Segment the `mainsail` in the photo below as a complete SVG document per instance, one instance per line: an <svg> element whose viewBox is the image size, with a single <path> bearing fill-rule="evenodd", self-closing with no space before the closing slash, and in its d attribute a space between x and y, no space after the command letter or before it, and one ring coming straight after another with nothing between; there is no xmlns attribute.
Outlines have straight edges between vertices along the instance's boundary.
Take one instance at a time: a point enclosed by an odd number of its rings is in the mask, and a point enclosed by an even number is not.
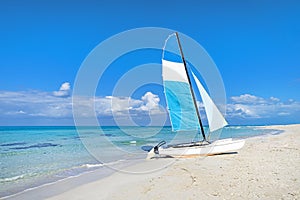
<svg viewBox="0 0 300 200"><path fill-rule="evenodd" d="M171 122L173 131L194 130L199 130L199 125L198 120L195 108L193 102L190 90L190 86L186 77L185 74L183 63L178 63L165 60L162 60L163 70L163 82L165 89L165 94L166 98Z"/></svg>
<svg viewBox="0 0 300 200"><path fill-rule="evenodd" d="M194 107L190 86L183 61L166 50L166 47L169 45L174 46L175 41L175 51L178 46L176 39L174 42L175 33L166 40L162 62L162 73L166 99L173 131L178 131L199 130L199 125L195 105Z"/></svg>
<svg viewBox="0 0 300 200"><path fill-rule="evenodd" d="M162 68L163 82L165 90L165 94L171 123L173 131L194 130L200 130L200 126L201 128L202 134L205 140L205 135L203 130L199 113L198 109L196 105L193 92L191 85L190 79L185 65L186 65L182 52L179 55L178 51L180 47L181 48L177 34L173 34L168 37L165 43L164 52L162 62ZM204 106L206 111L210 132L215 131L227 125L227 123L223 116L206 91L194 73L190 69L192 76L195 81L203 101ZM171 47L168 49L167 47Z"/></svg>

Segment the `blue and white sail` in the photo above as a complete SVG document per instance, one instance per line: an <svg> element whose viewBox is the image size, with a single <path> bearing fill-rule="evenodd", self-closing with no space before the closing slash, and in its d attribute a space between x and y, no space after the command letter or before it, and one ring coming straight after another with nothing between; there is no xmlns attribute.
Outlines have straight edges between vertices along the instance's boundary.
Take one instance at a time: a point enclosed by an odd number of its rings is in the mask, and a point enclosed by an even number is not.
<svg viewBox="0 0 300 200"><path fill-rule="evenodd" d="M168 37L165 44L162 62L162 72L163 82L165 90L165 94L171 123L173 131L184 131L199 130L200 128L199 122L196 111L196 108L193 102L190 85L188 79L184 64L182 59L180 55L176 36L177 35L173 34Z"/></svg>
<svg viewBox="0 0 300 200"><path fill-rule="evenodd" d="M167 39L165 43L162 62L162 68L163 82L165 90L165 94L171 123L173 131L192 130L199 130L200 128L199 120L197 113L197 107L194 102L192 93L193 91L191 87L190 82L188 76L187 70L183 62L183 57L182 59L176 34L171 34ZM225 119L206 91L197 77L190 69L191 74L191 78L194 79L201 96L204 106L206 113L210 131L211 132L215 131L222 128L228 124Z"/></svg>

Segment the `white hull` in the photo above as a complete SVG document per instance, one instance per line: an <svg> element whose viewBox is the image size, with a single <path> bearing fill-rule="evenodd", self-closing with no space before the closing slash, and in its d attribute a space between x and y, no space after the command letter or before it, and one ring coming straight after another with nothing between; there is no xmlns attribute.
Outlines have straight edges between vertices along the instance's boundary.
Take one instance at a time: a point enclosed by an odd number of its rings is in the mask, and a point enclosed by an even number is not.
<svg viewBox="0 0 300 200"><path fill-rule="evenodd" d="M225 153L236 152L236 150L240 149L244 146L245 142L245 140L234 140L231 138L229 139L218 140L209 144L197 146L187 147L171 147L165 148L159 147L158 150L158 154L154 153L154 148L149 152L147 157L148 159L154 157L161 156L182 157L188 157L199 156L212 155Z"/></svg>

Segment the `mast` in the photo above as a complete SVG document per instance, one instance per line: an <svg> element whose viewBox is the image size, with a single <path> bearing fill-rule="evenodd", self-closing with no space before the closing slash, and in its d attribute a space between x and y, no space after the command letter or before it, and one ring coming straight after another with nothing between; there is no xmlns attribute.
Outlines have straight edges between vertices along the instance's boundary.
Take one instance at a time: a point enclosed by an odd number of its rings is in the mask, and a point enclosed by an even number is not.
<svg viewBox="0 0 300 200"><path fill-rule="evenodd" d="M204 130L200 116L200 115L197 104L193 90L190 78L188 72L186 63L182 49L181 43L180 42L179 37L177 32L175 32L176 36L180 51L182 59L185 69L185 70L188 80L190 86L190 90L192 95L194 106L195 106L198 119L200 125L201 131L204 141L207 141L206 138Z"/></svg>

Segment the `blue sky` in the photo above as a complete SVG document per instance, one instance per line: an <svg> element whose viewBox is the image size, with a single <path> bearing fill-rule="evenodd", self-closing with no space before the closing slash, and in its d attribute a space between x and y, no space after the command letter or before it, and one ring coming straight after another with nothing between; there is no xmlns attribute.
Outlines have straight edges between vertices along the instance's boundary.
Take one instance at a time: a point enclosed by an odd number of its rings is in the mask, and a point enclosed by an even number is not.
<svg viewBox="0 0 300 200"><path fill-rule="evenodd" d="M296 1L157 1L32 1L16 1L12 0L0 2L0 14L1 22L0 33L0 125L67 125L72 123L70 100L74 81L81 64L90 51L102 41L115 34L129 29L141 27L163 27L173 29L183 33L191 37L201 44L211 56L218 67L225 85L228 104L228 121L232 124L263 124L286 123L300 123L300 3ZM136 112L155 108L156 104L164 106L164 99L161 86L148 87L136 92L135 99ZM137 62L160 62L160 52L152 52L150 57L146 60L142 60L147 52L141 52ZM100 102L106 102L105 96L109 96L110 88L108 83L106 89L96 92ZM109 124L109 114L100 112L99 118ZM139 113L138 120L146 124L148 117L143 117L145 113ZM137 59L129 55L126 62L131 63L130 59ZM112 79L117 76L112 73L110 75ZM129 64L125 71L131 68ZM147 90L152 93L146 95Z"/></svg>

